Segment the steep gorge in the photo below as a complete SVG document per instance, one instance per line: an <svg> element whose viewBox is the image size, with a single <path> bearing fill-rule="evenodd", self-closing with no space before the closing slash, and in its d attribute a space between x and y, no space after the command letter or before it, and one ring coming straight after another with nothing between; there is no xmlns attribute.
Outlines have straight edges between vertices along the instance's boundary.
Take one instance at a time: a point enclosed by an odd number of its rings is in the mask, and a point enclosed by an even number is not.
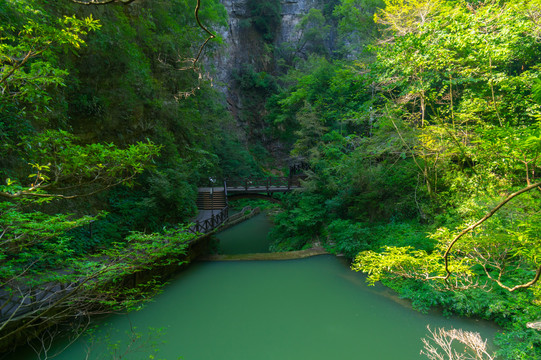
<svg viewBox="0 0 541 360"><path fill-rule="evenodd" d="M303 34L300 25L303 18L313 9L322 10L332 2L321 0L272 0L268 2L256 0L221 0L228 14L228 25L217 30L225 44L215 53L210 65L216 70L216 83L221 92L225 94L228 108L236 121L239 133L247 146L257 153L259 150L268 151L271 158L286 158L288 151L280 141L273 136L264 118L266 112L265 105L266 100L279 89L278 76L283 75L286 70L279 63L284 61L284 51L292 53L298 49ZM332 50L332 41L325 46Z"/></svg>

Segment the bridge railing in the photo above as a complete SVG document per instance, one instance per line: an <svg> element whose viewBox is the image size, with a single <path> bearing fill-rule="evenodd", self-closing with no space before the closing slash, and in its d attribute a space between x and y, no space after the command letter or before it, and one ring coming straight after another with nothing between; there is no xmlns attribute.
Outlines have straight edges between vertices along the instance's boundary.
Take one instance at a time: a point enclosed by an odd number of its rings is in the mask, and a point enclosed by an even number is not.
<svg viewBox="0 0 541 360"><path fill-rule="evenodd" d="M194 225L193 225L187 230L193 233L201 233L205 234L211 231L223 223L228 219L228 212L229 208L225 207L214 214L209 218L204 220L199 221L195 221Z"/></svg>
<svg viewBox="0 0 541 360"><path fill-rule="evenodd" d="M235 190L241 189L246 190L254 190L260 189L269 192L275 189L288 189L297 188L301 186L300 181L300 177L295 176L293 177L255 177L240 179L228 179L224 181L224 185L226 189Z"/></svg>
<svg viewBox="0 0 541 360"><path fill-rule="evenodd" d="M294 163L289 166L289 172L290 176L292 176L303 175L306 171L310 169L310 164L304 161L300 161L295 163Z"/></svg>

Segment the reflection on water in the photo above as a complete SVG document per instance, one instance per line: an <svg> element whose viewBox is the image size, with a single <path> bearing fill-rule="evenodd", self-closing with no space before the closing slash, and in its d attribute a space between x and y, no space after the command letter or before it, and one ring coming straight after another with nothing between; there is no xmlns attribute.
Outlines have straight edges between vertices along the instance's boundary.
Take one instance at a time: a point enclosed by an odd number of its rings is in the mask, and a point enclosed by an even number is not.
<svg viewBox="0 0 541 360"><path fill-rule="evenodd" d="M262 253L269 252L269 247L270 243L266 237L272 226L266 214L262 213L248 220L223 231L216 236L219 241L219 254L235 254L258 253Z"/></svg>

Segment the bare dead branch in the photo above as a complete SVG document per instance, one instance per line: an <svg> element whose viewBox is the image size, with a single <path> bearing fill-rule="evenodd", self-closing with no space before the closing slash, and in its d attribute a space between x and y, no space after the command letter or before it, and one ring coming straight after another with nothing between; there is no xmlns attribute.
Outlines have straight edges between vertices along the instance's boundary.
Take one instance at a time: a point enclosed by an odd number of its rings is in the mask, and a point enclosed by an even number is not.
<svg viewBox="0 0 541 360"><path fill-rule="evenodd" d="M54 358L63 352L84 334L90 325L90 317L86 316L75 330L73 334L68 337L67 343L62 345L61 349L55 349L54 353L49 354L52 346L57 337L64 334L64 332L56 326L55 328L47 328L39 337L34 340L28 339L27 343L35 352L39 359L45 360Z"/></svg>
<svg viewBox="0 0 541 360"><path fill-rule="evenodd" d="M110 265L77 282L71 284L65 289L69 290L65 294L54 300L44 308L40 307L23 316L30 318L24 324L9 332L0 336L0 342L12 336L16 333L20 331L35 325L35 323L42 319L51 312L56 309L62 304L74 296L78 294L85 284L110 270L111 266ZM1 324L0 329L1 331L10 322L14 320L13 318L18 311L14 311L11 315L9 319ZM54 315L58 318L58 312ZM43 321L46 322L50 320L46 319ZM19 304L23 304L22 300ZM24 295L28 297L28 294Z"/></svg>
<svg viewBox="0 0 541 360"><path fill-rule="evenodd" d="M530 322L526 324L527 328L535 329L536 330L540 330L541 332L541 320L537 320L539 321Z"/></svg>
<svg viewBox="0 0 541 360"><path fill-rule="evenodd" d="M432 360L493 360L494 356L489 353L487 349L487 341L482 339L479 333L470 332L459 329L455 329L447 330L442 327L432 331L428 325L427 328L431 335L427 338L423 338L424 349L420 352ZM463 351L459 351L452 345L456 340L467 348Z"/></svg>
<svg viewBox="0 0 541 360"><path fill-rule="evenodd" d="M17 306L17 307L12 313L9 318L0 324L0 331L2 331L7 324L9 324L14 318L17 312L21 309L24 304L24 303L28 297L28 294L25 294L23 298L22 298ZM4 338L0 338L1 341Z"/></svg>

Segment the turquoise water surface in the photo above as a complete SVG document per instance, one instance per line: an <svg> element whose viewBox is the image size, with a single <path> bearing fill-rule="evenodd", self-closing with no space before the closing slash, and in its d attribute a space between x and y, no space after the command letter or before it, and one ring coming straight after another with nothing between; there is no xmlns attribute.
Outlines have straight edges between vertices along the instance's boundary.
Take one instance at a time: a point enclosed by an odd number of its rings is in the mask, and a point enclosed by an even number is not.
<svg viewBox="0 0 541 360"><path fill-rule="evenodd" d="M110 316L103 320L94 338L82 338L56 359L61 360L85 359L88 349L91 349L89 359L111 359L110 350L116 346L119 354L130 349L122 359L149 359L151 354L157 359L214 360L348 360L352 359L391 360L427 359L419 354L422 347L421 338L427 336L427 324L431 327L460 328L481 333L483 337L493 338L496 331L491 324L472 320L453 318L448 320L439 314L421 314L411 309L407 303L398 301L390 291L383 287L367 287L362 275L351 271L341 259L328 255L305 259L281 261L205 262L195 263L172 280L162 293L142 310L125 315ZM257 223L261 219L255 218L233 229L220 242L227 242L229 237L235 238L235 231L243 232L238 236L249 237L246 233L250 221ZM142 338L130 345L129 339L134 332L143 334ZM152 343L159 353L152 352ZM37 359L29 355L23 359Z"/></svg>

